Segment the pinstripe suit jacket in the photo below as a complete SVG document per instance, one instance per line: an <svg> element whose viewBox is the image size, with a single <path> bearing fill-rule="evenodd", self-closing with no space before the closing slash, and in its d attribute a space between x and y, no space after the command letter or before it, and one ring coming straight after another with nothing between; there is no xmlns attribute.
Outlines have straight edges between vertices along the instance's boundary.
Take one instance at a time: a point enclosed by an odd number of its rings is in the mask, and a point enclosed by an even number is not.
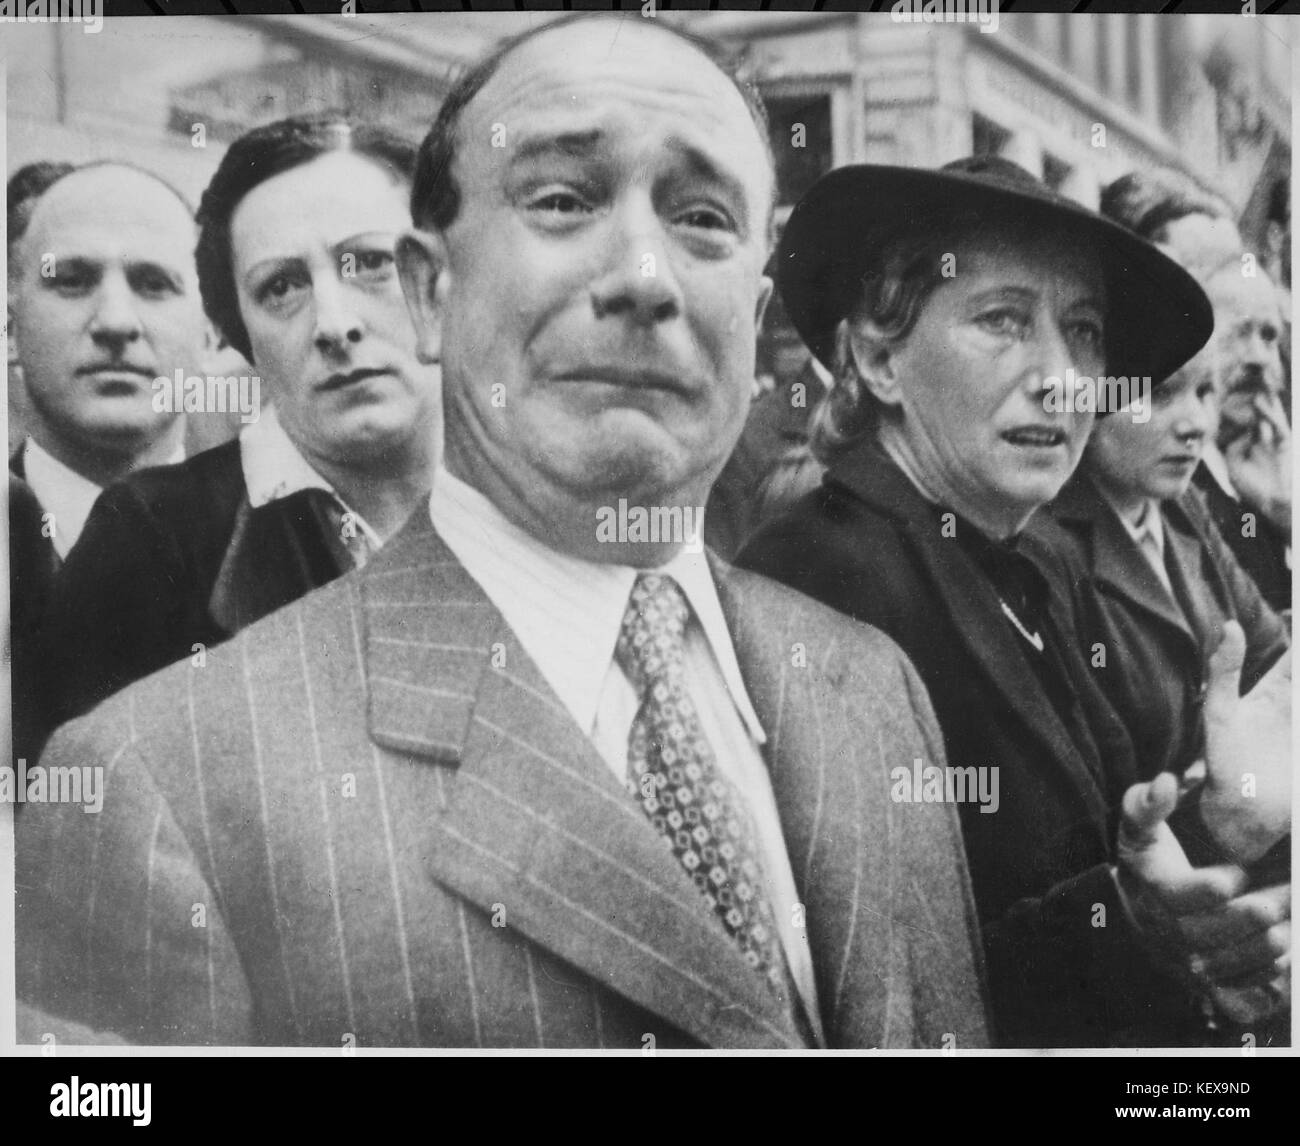
<svg viewBox="0 0 1300 1146"><path fill-rule="evenodd" d="M106 797L98 816L68 805L30 805L18 822L18 996L48 1013L144 1044L399 1045L641 1048L648 1033L658 1046L791 1047L802 1045L795 1020L765 991L635 803L629 799L485 596L421 513L366 567L251 626L196 667L185 661L137 683L53 737L45 766L102 765ZM747 686L770 738L765 750L808 931L827 1044L838 1047L984 1045L983 972L958 822L951 806L890 803L890 769L943 760L941 741L926 695L909 663L890 640L766 579L715 563L715 574ZM804 645L808 667L794 667L794 644Z"/></svg>

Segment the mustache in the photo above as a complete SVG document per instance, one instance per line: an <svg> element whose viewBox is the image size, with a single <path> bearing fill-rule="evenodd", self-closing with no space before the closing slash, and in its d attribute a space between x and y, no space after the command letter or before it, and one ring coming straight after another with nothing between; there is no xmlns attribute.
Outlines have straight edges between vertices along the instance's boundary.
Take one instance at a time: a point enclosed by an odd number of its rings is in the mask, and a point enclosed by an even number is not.
<svg viewBox="0 0 1300 1146"><path fill-rule="evenodd" d="M1275 372L1267 370L1261 366L1252 364L1237 368L1226 376L1223 388L1224 396L1246 393L1268 393L1274 388L1272 384Z"/></svg>

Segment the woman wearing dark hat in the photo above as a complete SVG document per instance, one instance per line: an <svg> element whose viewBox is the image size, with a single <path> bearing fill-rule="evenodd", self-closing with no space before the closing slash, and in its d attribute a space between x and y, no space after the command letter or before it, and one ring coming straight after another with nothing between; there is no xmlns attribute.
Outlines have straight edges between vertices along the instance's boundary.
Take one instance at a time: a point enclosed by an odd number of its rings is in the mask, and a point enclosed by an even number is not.
<svg viewBox="0 0 1300 1146"><path fill-rule="evenodd" d="M214 325L254 366L270 400L237 440L199 454L180 465L141 472L102 494L56 586L50 681L58 721L70 719L136 679L225 640L238 630L362 564L426 498L442 441L438 369L417 362L416 340L395 270L397 235L411 225L408 199L416 148L387 129L329 112L286 119L252 130L231 144L202 199L196 260L204 306Z"/></svg>
<svg viewBox="0 0 1300 1146"><path fill-rule="evenodd" d="M974 887L985 931L994 1020L1003 1046L1173 1045L1212 1041L1208 1002L1230 977L1275 975L1263 908L1214 948L1204 940L1203 922L1182 919L1189 895L1218 922L1248 877L1234 864L1193 872L1166 824L1178 787L1169 776L1152 779L1077 649L1068 614L1038 565L1056 566L1019 537L1032 513L1057 494L1077 464L1093 422L1092 402L1071 413L1051 398L1052 385L1110 374L1163 379L1197 351L1212 330L1209 305L1194 281L1154 248L999 159L975 159L937 171L874 167L841 168L822 179L793 211L778 253L782 298L797 329L836 378L813 439L829 468L823 486L754 538L739 560L889 633L918 665L943 729L948 764L994 797L960 803ZM1216 731L1210 783L1172 817L1199 863L1225 858L1203 836L1253 856L1272 843L1229 831L1223 778L1241 745ZM913 761L899 761L897 801L955 797L956 785L916 791ZM1225 687L1214 687L1215 729L1223 731L1246 707L1222 708ZM1286 768L1285 733L1278 729L1274 753ZM1259 987L1259 1007L1274 1006L1273 992Z"/></svg>

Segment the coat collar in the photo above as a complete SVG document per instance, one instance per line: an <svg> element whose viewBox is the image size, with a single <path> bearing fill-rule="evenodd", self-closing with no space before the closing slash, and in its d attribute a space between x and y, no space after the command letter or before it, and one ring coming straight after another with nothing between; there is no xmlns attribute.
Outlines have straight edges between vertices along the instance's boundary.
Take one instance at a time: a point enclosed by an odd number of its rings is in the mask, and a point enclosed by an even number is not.
<svg viewBox="0 0 1300 1146"><path fill-rule="evenodd" d="M1107 593L1120 598L1184 635L1190 643L1196 639L1182 609L1167 591L1118 516L1086 474L1076 473L1052 505L1051 514L1068 530L1083 541L1088 574ZM1186 584L1199 571L1200 544L1184 515L1162 512L1165 526L1166 563L1178 570L1171 575Z"/></svg>
<svg viewBox="0 0 1300 1146"><path fill-rule="evenodd" d="M804 1046L793 1019L754 975L678 864L560 702L496 609L435 532L427 513L419 512L361 573L363 648L367 674L369 735L380 745L438 767L421 843L433 878L490 915L504 905L507 924L621 994L710 1046Z"/></svg>
<svg viewBox="0 0 1300 1146"><path fill-rule="evenodd" d="M254 509L246 496L240 499L230 538L214 580L208 603L208 614L219 628L231 634L334 579L352 567L352 557L327 516L332 495L316 488L302 489Z"/></svg>
<svg viewBox="0 0 1300 1146"><path fill-rule="evenodd" d="M940 523L932 506L881 449L871 446L853 451L830 468L825 481L839 483L894 524L911 542L912 549L935 589L932 606L947 613L949 633L962 643L998 690L1004 702L1063 767L1097 822L1107 821L1106 785L1100 762L1082 753L1041 687L1026 684L1025 674L1033 674L1018 643L1021 639L1004 619L996 593L958 545L940 535ZM1061 639L1068 639L1068 630L1061 628Z"/></svg>

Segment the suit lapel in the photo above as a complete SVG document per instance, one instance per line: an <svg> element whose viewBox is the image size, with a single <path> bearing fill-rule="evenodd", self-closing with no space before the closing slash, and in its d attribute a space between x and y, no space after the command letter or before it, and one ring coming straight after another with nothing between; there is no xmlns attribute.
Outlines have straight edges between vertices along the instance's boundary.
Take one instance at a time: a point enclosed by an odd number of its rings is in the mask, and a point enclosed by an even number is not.
<svg viewBox="0 0 1300 1146"><path fill-rule="evenodd" d="M756 575L738 572L710 555L720 600L748 692L767 736L764 752L799 903L803 905L820 1012L811 1019L817 1044L859 1048L882 1045L888 1024L889 998L858 1013L842 1004L845 964L867 975L872 984L852 996L856 1002L904 981L881 964L868 948L879 929L893 927L892 919L859 918L862 886L876 894L891 878L880 866L871 869L863 845L863 833L880 827L878 811L887 805L888 792L869 790L870 769L861 759L863 745L840 735L845 731L839 677L816 652L835 643L808 628L807 617L759 603L746 605L743 583L757 581ZM817 661L805 670L786 672L789 651L796 640L804 643ZM893 848L884 840L878 854L893 858Z"/></svg>
<svg viewBox="0 0 1300 1146"><path fill-rule="evenodd" d="M1118 597L1173 629L1194 644L1195 638L1181 610L1119 518L1087 479L1079 477L1066 487L1053 509L1061 520L1083 523L1089 532L1090 573L1094 581L1108 593ZM1164 532L1166 546L1177 545L1175 531L1166 528Z"/></svg>
<svg viewBox="0 0 1300 1146"><path fill-rule="evenodd" d="M751 970L668 849L555 695L497 610L420 513L366 568L362 581L370 734L381 746L413 756L433 771L431 783L411 783L407 795L424 803L419 822L428 829L417 844L433 878L490 916L504 908L505 923L602 983L709 1046L801 1046L793 1021Z"/></svg>
<svg viewBox="0 0 1300 1146"><path fill-rule="evenodd" d="M1171 577L1178 590L1186 622L1195 641L1197 654L1216 646L1220 635L1222 618L1232 615L1229 596L1213 563L1205 559L1205 551L1199 538L1191 527L1185 533L1179 513L1166 513L1166 548ZM1216 607L1212 606L1207 597L1217 598Z"/></svg>

